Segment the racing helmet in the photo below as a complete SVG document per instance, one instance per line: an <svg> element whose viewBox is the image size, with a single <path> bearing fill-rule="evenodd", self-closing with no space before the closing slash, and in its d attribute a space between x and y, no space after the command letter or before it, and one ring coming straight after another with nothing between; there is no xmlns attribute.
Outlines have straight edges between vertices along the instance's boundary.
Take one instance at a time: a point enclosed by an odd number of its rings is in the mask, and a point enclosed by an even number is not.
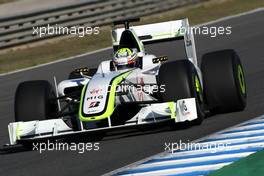
<svg viewBox="0 0 264 176"><path fill-rule="evenodd" d="M114 55L113 60L114 65L118 68L130 68L134 67L136 62L137 56L137 50L135 49L124 48L120 48Z"/></svg>

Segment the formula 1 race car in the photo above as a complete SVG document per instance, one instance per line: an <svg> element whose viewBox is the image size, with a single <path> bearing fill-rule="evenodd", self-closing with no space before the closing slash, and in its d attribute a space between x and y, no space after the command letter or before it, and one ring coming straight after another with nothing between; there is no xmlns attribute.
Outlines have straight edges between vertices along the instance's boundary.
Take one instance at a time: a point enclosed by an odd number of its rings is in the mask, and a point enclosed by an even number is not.
<svg viewBox="0 0 264 176"><path fill-rule="evenodd" d="M234 50L228 49L205 54L202 58L201 70L198 65L193 34L188 32L189 24L187 19L129 27L129 23L134 22L135 19L114 22L116 26L124 24L124 28L115 27L112 31L113 49L113 59L101 62L97 69L79 68L70 73L69 79L61 82L57 85L55 80L55 92L48 81L41 80L21 82L17 88L15 98L15 122L8 125L10 145L42 139L55 139L84 134L89 135L96 135L98 131L105 134L109 131L132 127L136 128L146 124L155 124L167 121L174 123L189 121L195 125L201 124L207 113L224 113L243 110L246 105L246 85L242 66L239 57ZM145 44L157 43L169 40L180 40L184 41L186 57L181 60L168 61L168 56L157 56L147 53L144 48Z"/></svg>

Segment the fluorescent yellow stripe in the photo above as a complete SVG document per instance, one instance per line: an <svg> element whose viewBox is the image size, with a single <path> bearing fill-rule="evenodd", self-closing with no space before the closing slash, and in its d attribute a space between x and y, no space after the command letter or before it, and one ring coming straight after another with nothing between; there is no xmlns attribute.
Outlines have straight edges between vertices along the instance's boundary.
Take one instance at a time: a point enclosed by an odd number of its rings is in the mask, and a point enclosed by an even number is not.
<svg viewBox="0 0 264 176"><path fill-rule="evenodd" d="M131 71L122 74L114 79L112 83L109 95L109 98L107 104L106 110L102 115L89 117L85 117L82 115L83 101L84 96L86 87L87 85L83 88L81 98L81 103L79 109L79 117L81 121L92 121L101 120L110 117L114 111L115 105L115 94L117 85L125 78L131 73Z"/></svg>
<svg viewBox="0 0 264 176"><path fill-rule="evenodd" d="M176 119L176 112L174 104L174 102L168 102L168 105L171 112L171 117L172 119Z"/></svg>

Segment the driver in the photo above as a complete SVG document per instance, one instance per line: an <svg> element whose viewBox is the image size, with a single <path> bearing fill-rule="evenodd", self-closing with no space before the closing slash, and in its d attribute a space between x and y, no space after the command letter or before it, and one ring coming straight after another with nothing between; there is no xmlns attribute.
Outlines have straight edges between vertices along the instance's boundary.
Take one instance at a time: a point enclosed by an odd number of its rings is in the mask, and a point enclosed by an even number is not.
<svg viewBox="0 0 264 176"><path fill-rule="evenodd" d="M114 54L113 61L114 66L118 69L125 69L132 68L136 66L137 54L137 49L121 48Z"/></svg>

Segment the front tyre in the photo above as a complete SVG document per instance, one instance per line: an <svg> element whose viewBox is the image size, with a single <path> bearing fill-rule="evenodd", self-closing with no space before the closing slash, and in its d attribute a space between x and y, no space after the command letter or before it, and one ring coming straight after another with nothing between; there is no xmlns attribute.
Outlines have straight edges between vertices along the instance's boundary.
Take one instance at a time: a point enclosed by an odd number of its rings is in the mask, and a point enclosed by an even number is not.
<svg viewBox="0 0 264 176"><path fill-rule="evenodd" d="M214 113L225 113L230 112L239 111L243 110L246 106L247 93L246 86L245 78L243 68L239 57L234 50L228 49L230 50L223 50L209 53L205 54L202 58L201 70L203 75L204 83L204 87L206 98L207 103L210 111Z"/></svg>
<svg viewBox="0 0 264 176"><path fill-rule="evenodd" d="M56 97L51 85L48 81L42 80L37 80L35 81L28 81L20 83L17 88L15 95L15 120L16 122L20 121L24 121L43 120L53 118L55 117L58 110L57 104L55 100Z"/></svg>
<svg viewBox="0 0 264 176"><path fill-rule="evenodd" d="M168 102L173 101L175 102L180 99L191 98L195 98L198 118L192 122L195 126L201 124L205 116L204 109L203 96L203 92L200 80L196 70L194 66L190 61L186 59L187 60L180 60L171 62L167 62L161 65L157 79L158 81L158 85L165 85L165 92L159 94L162 102Z"/></svg>

